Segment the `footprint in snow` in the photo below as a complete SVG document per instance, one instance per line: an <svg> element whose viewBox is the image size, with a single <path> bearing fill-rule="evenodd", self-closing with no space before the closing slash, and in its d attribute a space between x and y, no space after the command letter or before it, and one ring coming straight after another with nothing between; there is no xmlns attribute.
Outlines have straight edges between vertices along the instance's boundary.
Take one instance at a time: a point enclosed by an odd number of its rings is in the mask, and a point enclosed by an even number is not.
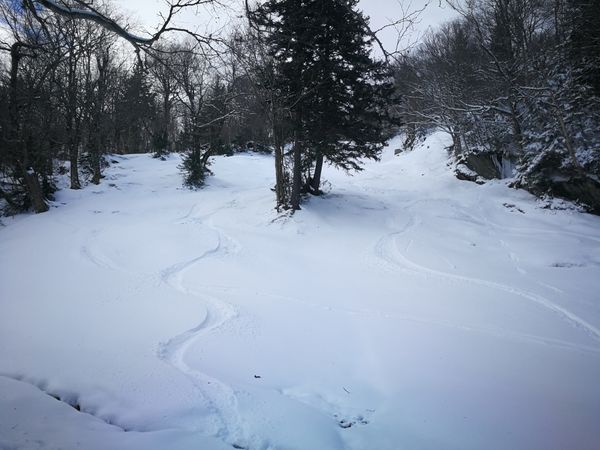
<svg viewBox="0 0 600 450"><path fill-rule="evenodd" d="M586 263L563 262L558 262L551 264L550 268L551 267L558 268L579 268L586 267Z"/></svg>
<svg viewBox="0 0 600 450"><path fill-rule="evenodd" d="M354 417L350 418L342 418L337 414L335 414L334 417L338 423L341 428L346 429L350 428L355 425L365 425L369 424L369 420L362 415L358 415Z"/></svg>

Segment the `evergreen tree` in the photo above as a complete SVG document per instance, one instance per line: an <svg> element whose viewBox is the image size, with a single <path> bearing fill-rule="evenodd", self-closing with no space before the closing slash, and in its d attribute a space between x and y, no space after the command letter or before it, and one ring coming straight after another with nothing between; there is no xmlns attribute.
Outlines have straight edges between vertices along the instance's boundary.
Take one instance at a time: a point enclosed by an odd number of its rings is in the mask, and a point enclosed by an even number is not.
<svg viewBox="0 0 600 450"><path fill-rule="evenodd" d="M275 87L282 93L290 110L293 134L293 170L291 208L299 209L301 187L318 194L322 167L324 158L337 166L349 170L360 170L360 158L377 158L386 140L387 127L390 123L386 108L391 96L392 82L385 65L371 58L372 39L367 19L357 8L358 0L269 0L252 14L252 18L266 33L270 52L275 64ZM309 175L314 165L314 175Z"/></svg>
<svg viewBox="0 0 600 450"><path fill-rule="evenodd" d="M155 96L151 91L150 83L142 65L138 62L134 65L131 75L127 75L115 107L116 111L116 132L119 149L125 153L136 153L149 151L151 144L150 139L151 123L156 120L157 110Z"/></svg>
<svg viewBox="0 0 600 450"><path fill-rule="evenodd" d="M225 147L222 136L227 107L227 90L225 85L217 75L213 81L203 103L198 119L198 123L188 124L188 136L183 136L189 145L182 157L182 163L179 167L184 179L184 186L194 190L204 185L206 177L213 174L209 169L210 163L210 157L216 154L224 153Z"/></svg>
<svg viewBox="0 0 600 450"><path fill-rule="evenodd" d="M223 153L225 149L225 143L223 137L223 128L228 111L227 98L227 88L219 76L216 76L212 82L201 112L202 127L199 131L202 139L209 146L210 150L213 154Z"/></svg>
<svg viewBox="0 0 600 450"><path fill-rule="evenodd" d="M183 185L191 189L198 189L204 185L207 176L212 174L209 168L210 164L209 158L212 156L212 152L208 144L200 147L194 147L182 156L182 162L179 167L184 180Z"/></svg>
<svg viewBox="0 0 600 450"><path fill-rule="evenodd" d="M593 88L595 95L600 96L600 27L599 23L600 19L600 1L596 0L569 0L568 5L568 11L570 18L570 29L569 44L572 63L577 71L581 82L587 84Z"/></svg>

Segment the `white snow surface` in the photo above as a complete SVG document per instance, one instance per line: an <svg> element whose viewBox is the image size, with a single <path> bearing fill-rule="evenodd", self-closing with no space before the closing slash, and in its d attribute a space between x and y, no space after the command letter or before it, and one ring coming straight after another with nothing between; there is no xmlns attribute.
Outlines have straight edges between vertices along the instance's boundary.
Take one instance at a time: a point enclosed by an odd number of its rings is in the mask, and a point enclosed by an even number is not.
<svg viewBox="0 0 600 450"><path fill-rule="evenodd" d="M413 152L392 156L400 140L391 141L380 162L367 162L364 171L351 177L328 166L323 174L333 188L327 196L311 199L292 218L275 213L273 157L253 154L216 158L207 188L197 191L182 189L178 155L162 162L145 155L116 156L102 184L77 191L61 191L50 213L5 219L0 229L0 449L261 449L351 450L476 449L599 449L600 441L600 218L572 210L543 209L532 196L497 182L479 185L455 179L447 163L447 136L437 132Z"/></svg>

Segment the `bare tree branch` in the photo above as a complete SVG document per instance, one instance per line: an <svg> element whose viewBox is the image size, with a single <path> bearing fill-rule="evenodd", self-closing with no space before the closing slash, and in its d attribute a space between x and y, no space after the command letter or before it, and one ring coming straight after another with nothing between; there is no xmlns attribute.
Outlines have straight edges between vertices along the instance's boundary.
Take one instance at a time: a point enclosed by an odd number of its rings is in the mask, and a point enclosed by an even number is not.
<svg viewBox="0 0 600 450"><path fill-rule="evenodd" d="M218 0L168 0L168 12L161 15L163 23L154 34L146 37L135 34L104 13L92 6L91 2L83 0L74 0L78 7L70 6L58 0L26 0L25 4L38 19L43 24L37 13L34 3L42 6L55 14L71 18L94 22L124 39L133 45L137 50L150 48L164 33L173 32L187 34L202 44L210 45L216 38L210 34L206 36L185 28L170 26L173 19L179 12L187 8L197 7L210 4L219 4Z"/></svg>

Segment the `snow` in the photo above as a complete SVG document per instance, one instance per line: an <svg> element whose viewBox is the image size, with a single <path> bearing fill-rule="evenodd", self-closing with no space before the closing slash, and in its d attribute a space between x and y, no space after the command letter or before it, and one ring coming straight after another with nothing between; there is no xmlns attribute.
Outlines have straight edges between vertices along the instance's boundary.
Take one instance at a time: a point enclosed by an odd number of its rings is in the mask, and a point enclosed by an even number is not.
<svg viewBox="0 0 600 450"><path fill-rule="evenodd" d="M448 136L437 132L412 152L392 155L400 140L392 141L379 162L366 162L365 171L351 178L327 166L323 174L333 187L325 198L313 198L292 218L274 212L272 157L248 154L216 158L207 188L196 192L182 189L177 155L163 162L146 155L115 156L104 183L77 191L61 191L50 213L6 219L0 233L0 449L350 449L600 449L600 218L572 210L546 210L531 196L497 181L480 185L455 179L447 162Z"/></svg>

